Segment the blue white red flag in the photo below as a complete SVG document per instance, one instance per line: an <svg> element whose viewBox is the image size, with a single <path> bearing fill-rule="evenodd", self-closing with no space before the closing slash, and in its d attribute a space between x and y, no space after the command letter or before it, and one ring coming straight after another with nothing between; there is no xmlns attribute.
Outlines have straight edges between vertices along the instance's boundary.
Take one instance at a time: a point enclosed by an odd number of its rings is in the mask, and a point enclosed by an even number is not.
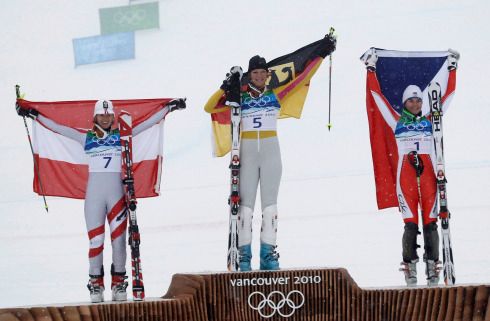
<svg viewBox="0 0 490 321"><path fill-rule="evenodd" d="M456 77L456 70L448 71L448 61L449 51L426 52L418 51L399 51L371 48L360 59L365 60L368 55L375 52L378 57L375 72L367 71L366 96L366 105L369 122L370 137L376 189L377 204L379 209L399 206L396 191L396 181L398 157L398 152L393 131L382 116L382 111L387 109L379 106L379 104L385 105L394 118L398 119L403 108L402 99L403 92L408 85L417 85L422 91L423 97L427 97L427 88L430 82L435 81L441 85L443 110L447 109L455 91ZM431 112L427 99L423 99L422 115Z"/></svg>

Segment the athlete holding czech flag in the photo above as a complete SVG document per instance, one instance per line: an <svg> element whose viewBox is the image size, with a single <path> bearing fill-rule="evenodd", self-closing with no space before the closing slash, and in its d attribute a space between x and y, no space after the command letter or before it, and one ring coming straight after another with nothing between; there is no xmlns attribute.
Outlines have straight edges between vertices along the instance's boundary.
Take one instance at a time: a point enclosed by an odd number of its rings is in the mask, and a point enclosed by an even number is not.
<svg viewBox="0 0 490 321"><path fill-rule="evenodd" d="M109 100L100 100L95 103L93 118L93 128L84 133L69 127L63 126L44 116L35 109L25 109L16 103L16 111L20 116L29 117L35 119L45 127L80 144L88 157L88 164L89 170L84 209L87 230L90 242L89 257L89 281L87 286L90 292L91 301L95 303L104 301L104 277L103 258L105 223L106 217L110 228L112 249L111 281L112 301L127 301L126 262L126 241L127 219L121 172L121 145L119 129L114 128L115 113L113 103ZM176 109L182 109L186 107L184 99L174 99L149 118L133 128L133 137L163 120L168 113Z"/></svg>
<svg viewBox="0 0 490 321"><path fill-rule="evenodd" d="M424 260L426 264L426 273L428 285L437 285L439 281L439 236L437 230L437 219L438 215L437 200L437 184L435 168L434 143L430 110L426 115L422 115L423 97L422 90L417 86L412 84L406 87L402 96L403 108L400 115L387 105L387 98L378 96L374 97L380 112L386 122L393 131L398 151L398 160L396 182L396 190L399 206L405 225L402 240L402 253L403 259L401 271L405 272L405 279L408 286L415 286L417 282L416 264L419 259L417 252L417 241L419 217L417 209L420 205L423 228L424 244ZM375 76L377 57L376 52L367 55L365 61L368 71L368 77ZM455 72L459 55L456 51L450 51L448 58L448 66L449 72ZM449 104L443 104L443 110Z"/></svg>

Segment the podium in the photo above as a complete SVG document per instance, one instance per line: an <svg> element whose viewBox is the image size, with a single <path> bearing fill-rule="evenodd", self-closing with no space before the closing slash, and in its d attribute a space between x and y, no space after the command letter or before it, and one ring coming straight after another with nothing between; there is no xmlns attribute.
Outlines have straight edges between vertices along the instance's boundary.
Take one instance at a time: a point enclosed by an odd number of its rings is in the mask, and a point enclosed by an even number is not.
<svg viewBox="0 0 490 321"><path fill-rule="evenodd" d="M490 284L427 287L421 286L413 288L403 287L361 289L345 269L314 268L291 270L239 272L235 273L225 272L194 274L174 274L168 292L161 298L154 298L139 302L108 302L95 304L5 309L0 309L0 321L23 321L27 320L46 321L154 321L257 321L270 320L311 321L398 321L402 320L433 321L468 321L473 320L490 321Z"/></svg>

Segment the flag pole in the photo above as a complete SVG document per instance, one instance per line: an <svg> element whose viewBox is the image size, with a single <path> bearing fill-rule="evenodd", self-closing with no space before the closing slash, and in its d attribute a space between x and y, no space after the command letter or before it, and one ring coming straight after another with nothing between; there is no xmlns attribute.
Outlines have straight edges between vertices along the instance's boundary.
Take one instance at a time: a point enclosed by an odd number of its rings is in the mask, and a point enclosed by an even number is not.
<svg viewBox="0 0 490 321"><path fill-rule="evenodd" d="M328 113L328 123L327 125L329 132L332 126L331 119L331 93L332 73L332 53L330 53L329 58L329 94ZM327 35L332 36L334 35L335 29L332 27L330 27L329 34Z"/></svg>
<svg viewBox="0 0 490 321"><path fill-rule="evenodd" d="M44 191L42 183L40 176L38 164L35 158L32 142L25 115L23 117L24 123L29 143L33 159L35 171L39 184L44 203L44 207L45 207L47 213L49 213L48 205L46 200ZM20 87L21 86L17 85L15 87L16 91L16 95L17 99L21 99L20 91Z"/></svg>

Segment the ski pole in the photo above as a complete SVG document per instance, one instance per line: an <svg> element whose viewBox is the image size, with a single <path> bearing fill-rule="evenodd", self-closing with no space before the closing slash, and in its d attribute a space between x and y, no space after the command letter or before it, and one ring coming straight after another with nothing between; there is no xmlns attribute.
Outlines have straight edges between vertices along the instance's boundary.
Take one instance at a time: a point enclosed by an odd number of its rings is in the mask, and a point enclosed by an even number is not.
<svg viewBox="0 0 490 321"><path fill-rule="evenodd" d="M31 138L26 119L26 117L22 115L24 123L30 147L34 165L36 175L39 183L41 194L43 198L45 208L47 213L49 212L48 205L46 200L44 191L42 183L40 176L38 165L36 160L34 152ZM18 100L20 97L20 87L21 86L17 85L15 86L16 92L16 96Z"/></svg>
<svg viewBox="0 0 490 321"><path fill-rule="evenodd" d="M328 123L327 125L329 132L332 126L331 119L331 93L332 73L332 52L329 56L329 95L328 114ZM329 34L331 36L333 36L335 29L332 27L330 27Z"/></svg>

